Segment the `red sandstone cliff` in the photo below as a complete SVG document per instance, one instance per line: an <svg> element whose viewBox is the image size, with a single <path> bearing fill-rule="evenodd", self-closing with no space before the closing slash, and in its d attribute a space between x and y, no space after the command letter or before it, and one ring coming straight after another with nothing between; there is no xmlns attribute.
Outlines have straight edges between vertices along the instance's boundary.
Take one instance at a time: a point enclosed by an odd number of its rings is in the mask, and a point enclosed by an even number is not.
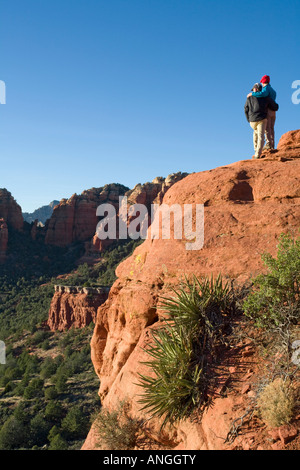
<svg viewBox="0 0 300 470"><path fill-rule="evenodd" d="M275 255L278 238L282 232L298 232L300 224L300 130L285 134L279 142L278 152L269 153L264 160L247 160L188 176L171 187L164 196L163 202L169 204L205 204L205 227L203 248L198 251L187 251L183 240L147 240L135 250L132 256L120 264L117 270L118 278L111 290L107 302L98 308L96 324L91 344L93 364L100 380L99 393L103 406L112 409L123 399L129 400L132 415L144 419L150 418L145 412L141 412L138 402L141 390L136 384L139 378L138 374L147 371L142 362L148 359L142 348L148 343L151 329L156 325L162 313L159 304L160 296L168 294L170 285L176 284L182 275L191 273L199 276L219 273L242 282L262 271L261 254L266 251ZM247 397L242 377L240 392L215 399L214 407L207 411L200 423L184 422L168 431L167 438L170 446L177 449L230 449L224 438L233 420L241 416L241 409L246 406ZM95 449L95 431L93 427L82 449ZM153 436L159 437L159 422L150 420ZM250 366L245 361L243 373L246 377Z"/></svg>
<svg viewBox="0 0 300 470"><path fill-rule="evenodd" d="M93 188L84 192L80 195L75 194L69 199L62 199L59 204L55 206L51 217L47 225L45 243L60 246L66 246L78 241L85 241L92 238L95 233L97 222L96 210L98 206L103 203L109 202L114 205L118 205L119 196L124 194L127 189L123 185L112 184L99 188Z"/></svg>
<svg viewBox="0 0 300 470"><path fill-rule="evenodd" d="M3 218L6 222L8 226L16 230L21 230L23 226L23 219L21 207L20 207L12 196L10 192L5 189L0 189L0 218Z"/></svg>
<svg viewBox="0 0 300 470"><path fill-rule="evenodd" d="M0 263L2 263L5 261L6 255L7 246L8 240L8 230L7 225L4 219L2 217L0 220Z"/></svg>
<svg viewBox="0 0 300 470"><path fill-rule="evenodd" d="M6 254L9 234L9 229L21 230L23 226L23 219L21 207L20 207L12 196L11 193L5 189L0 189L0 263L4 262L6 258Z"/></svg>
<svg viewBox="0 0 300 470"><path fill-rule="evenodd" d="M95 322L98 307L104 303L108 296L108 289L104 288L95 289L74 287L56 286L54 295L51 302L48 317L48 325L51 331L65 331L71 327L80 328L87 326L92 322Z"/></svg>
<svg viewBox="0 0 300 470"><path fill-rule="evenodd" d="M45 243L60 246L66 246L78 241L87 241L87 252L96 252L101 250L110 243L110 240L100 241L95 234L98 221L96 214L97 207L101 204L110 203L115 207L117 213L119 206L119 196L126 196L128 199L128 204L140 203L149 206L155 201L160 203L165 192L177 181L186 176L185 173L177 173L166 178L156 178L150 183L140 184L136 185L134 189L130 190L124 186L115 184L106 185L101 188L93 188L84 192L80 195L75 194L69 199L64 199L55 207L46 229Z"/></svg>
<svg viewBox="0 0 300 470"><path fill-rule="evenodd" d="M155 178L152 182L148 182L144 184L137 184L133 189L126 192L124 196L127 198L127 211L129 207L134 204L140 204L145 205L150 215L151 213L151 204L161 204L164 196L167 191L171 186L185 177L188 174L179 172L178 173L170 174L167 178L159 177ZM110 245L114 241L108 239L104 240L100 240L96 234L95 234L90 245L86 245L86 255L91 255L102 251ZM132 219L128 216L127 224L129 224ZM117 217L119 217L118 209L117 211ZM149 216L148 224L150 224L150 218ZM117 232L117 239L119 235Z"/></svg>

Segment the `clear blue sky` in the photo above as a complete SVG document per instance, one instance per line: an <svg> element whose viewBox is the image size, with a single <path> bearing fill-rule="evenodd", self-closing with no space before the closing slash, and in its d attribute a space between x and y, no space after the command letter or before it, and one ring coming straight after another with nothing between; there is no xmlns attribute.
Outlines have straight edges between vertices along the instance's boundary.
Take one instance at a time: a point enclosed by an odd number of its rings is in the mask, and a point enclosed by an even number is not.
<svg viewBox="0 0 300 470"><path fill-rule="evenodd" d="M0 105L0 186L10 190L24 211L31 211L51 201L113 182L121 183L130 187L178 171L195 172L209 169L253 156L252 132L243 112L246 96L253 84L265 74L271 75L271 83L276 90L280 107L276 127L276 141L285 132L300 127L300 106L291 102L293 80L300 80L299 60L300 42L300 0L269 1L201 0L0 0L0 80L6 81L6 105Z"/></svg>

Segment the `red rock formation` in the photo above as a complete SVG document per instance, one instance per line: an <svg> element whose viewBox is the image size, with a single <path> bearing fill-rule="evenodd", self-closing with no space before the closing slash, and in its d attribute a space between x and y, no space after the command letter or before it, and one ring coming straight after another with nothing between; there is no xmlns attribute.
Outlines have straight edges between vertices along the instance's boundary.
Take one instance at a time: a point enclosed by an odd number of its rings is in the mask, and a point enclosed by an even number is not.
<svg viewBox="0 0 300 470"><path fill-rule="evenodd" d="M95 321L98 307L106 301L108 294L107 289L100 289L99 292L95 292L91 293L92 289L86 288L77 288L57 286L54 295L52 299L48 316L48 325L51 331L65 331L71 327L80 328L84 327Z"/></svg>
<svg viewBox="0 0 300 470"><path fill-rule="evenodd" d="M95 234L98 221L96 214L97 207L101 204L108 203L113 205L118 213L119 205L119 197L125 195L128 199L128 205L139 203L145 204L150 207L152 202L160 203L165 192L177 181L187 175L184 173L177 173L166 178L156 178L152 183L138 184L132 191L122 185L114 184L106 185L100 188L93 188L84 192L80 195L75 194L69 199L62 199L58 205L54 208L52 215L46 226L46 232L45 243L60 246L66 246L78 241L87 241L87 252L97 252L101 251L111 243L111 240L100 241Z"/></svg>
<svg viewBox="0 0 300 470"><path fill-rule="evenodd" d="M0 218L3 218L6 222L8 226L12 228L17 230L21 230L23 226L23 219L21 207L17 204L15 200L7 189L0 189Z"/></svg>
<svg viewBox="0 0 300 470"><path fill-rule="evenodd" d="M152 182L148 182L144 184L137 184L133 189L126 192L124 196L127 198L127 210L131 205L138 204L145 205L150 215L151 213L151 204L161 204L164 195L171 186L182 179L187 176L187 173L178 172L170 175L166 178L160 177L155 178ZM91 243L86 248L86 254L101 252L111 244L114 240L107 239L105 240L100 240L95 233ZM128 216L127 224L129 224L132 218ZM117 230L117 239L119 235ZM118 217L117 219L117 227L118 225ZM150 224L150 217L148 222ZM117 216L119 215L117 210Z"/></svg>
<svg viewBox="0 0 300 470"><path fill-rule="evenodd" d="M296 130L288 132L282 136L278 143L277 147L278 153L275 152L275 156L279 158L283 157L284 158L300 158L300 137L299 130Z"/></svg>
<svg viewBox="0 0 300 470"><path fill-rule="evenodd" d="M196 251L187 251L184 240L148 239L136 249L132 256L121 263L117 269L118 278L110 292L108 301L99 308L91 345L93 363L100 380L99 394L104 407L114 408L119 401L126 399L130 401L132 415L146 419L150 417L145 412L141 413L138 401L141 390L137 385L139 374L145 372L145 367L142 363L146 359L143 348L149 340L150 331L162 314L159 304L160 295L168 295L170 286L177 283L181 276L192 274L197 276L222 274L242 282L262 271L261 254L266 251L275 256L279 234L290 232L297 234L300 226L300 140L300 130L282 137L279 152L264 160L247 160L188 176L171 187L164 196L163 202L167 204L205 204L205 228L203 249ZM237 397L217 398L213 408L206 413L201 423L184 422L169 431L168 438L176 449L219 449L228 448L224 438L229 429L229 424L241 414L239 406L244 400L242 392ZM93 428L83 448L92 449L95 445L95 432ZM159 423L151 419L152 430L158 436Z"/></svg>
<svg viewBox="0 0 300 470"><path fill-rule="evenodd" d="M6 254L8 239L8 230L7 225L3 218L1 218L0 221L0 263L2 263L4 262L6 258Z"/></svg>
<svg viewBox="0 0 300 470"><path fill-rule="evenodd" d="M21 207L17 204L15 200L7 189L0 189L0 263L4 262L6 258L6 253L8 241L9 233L9 229L21 230L23 226L23 219Z"/></svg>
<svg viewBox="0 0 300 470"><path fill-rule="evenodd" d="M45 243L60 246L66 246L78 241L83 241L90 240L94 236L98 220L96 214L96 209L100 204L108 202L117 206L119 200L119 196L123 195L128 188L121 185L111 184L100 188L93 188L84 192L79 196L75 194L69 199L62 199L59 204L55 206L51 217L47 225Z"/></svg>

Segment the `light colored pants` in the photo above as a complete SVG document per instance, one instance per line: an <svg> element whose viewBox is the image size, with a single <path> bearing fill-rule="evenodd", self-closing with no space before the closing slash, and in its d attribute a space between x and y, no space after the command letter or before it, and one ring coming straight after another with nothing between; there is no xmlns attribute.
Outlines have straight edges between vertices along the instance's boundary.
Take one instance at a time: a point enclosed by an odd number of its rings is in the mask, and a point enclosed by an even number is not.
<svg viewBox="0 0 300 470"><path fill-rule="evenodd" d="M264 145L264 137L267 126L267 119L263 119L265 120L254 122L250 122L250 126L252 127L253 131L253 142L255 154L255 158L260 158Z"/></svg>
<svg viewBox="0 0 300 470"><path fill-rule="evenodd" d="M275 147L275 129L274 131L276 116L276 112L271 110L272 109L268 109L267 122L267 126L265 135L266 137L266 147L272 149L276 148Z"/></svg>

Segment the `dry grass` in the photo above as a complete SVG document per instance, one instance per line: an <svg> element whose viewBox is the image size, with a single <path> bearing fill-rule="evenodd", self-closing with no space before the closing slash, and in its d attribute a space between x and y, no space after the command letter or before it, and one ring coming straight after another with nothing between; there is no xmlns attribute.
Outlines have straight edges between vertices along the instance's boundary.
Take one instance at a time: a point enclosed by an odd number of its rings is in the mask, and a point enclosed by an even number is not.
<svg viewBox="0 0 300 470"><path fill-rule="evenodd" d="M137 441L138 434L141 424L138 420L131 418L128 413L128 405L124 402L120 402L118 407L111 412L104 408L96 415L94 424L99 438L98 446L107 450L129 450L134 449Z"/></svg>
<svg viewBox="0 0 300 470"><path fill-rule="evenodd" d="M293 416L293 412L295 405L295 394L288 381L284 381L281 377L268 384L259 395L257 403L261 417L266 424L271 427L278 427L284 424L288 424L291 420Z"/></svg>

